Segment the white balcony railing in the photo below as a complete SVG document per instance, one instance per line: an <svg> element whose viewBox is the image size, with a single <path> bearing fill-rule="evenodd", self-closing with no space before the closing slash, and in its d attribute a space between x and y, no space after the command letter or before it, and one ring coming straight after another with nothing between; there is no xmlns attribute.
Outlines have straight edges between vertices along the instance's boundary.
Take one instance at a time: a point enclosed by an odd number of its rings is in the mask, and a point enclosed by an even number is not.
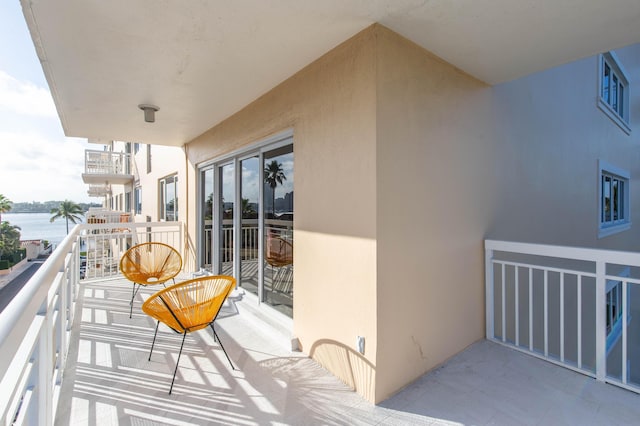
<svg viewBox="0 0 640 426"><path fill-rule="evenodd" d="M241 260L257 260L259 251L259 229L257 219L248 224L243 224L240 237L240 254ZM224 220L221 235L221 241L220 262L225 263L233 262L234 232L233 221L229 220ZM265 223L265 233L287 238L292 239L293 230L291 221L274 221L276 220ZM211 267L212 229L212 220L205 220L203 252L203 265L206 269Z"/></svg>
<svg viewBox="0 0 640 426"><path fill-rule="evenodd" d="M122 174L129 175L131 174L130 161L130 154L127 153L95 150L85 150L85 174L94 174L107 175Z"/></svg>
<svg viewBox="0 0 640 426"><path fill-rule="evenodd" d="M95 223L84 227L79 236L81 251L81 262L80 266L81 278L86 280L103 279L119 276L119 262L122 255L130 247L139 243L155 241L167 244L181 251L182 243L182 222L156 222L150 223L114 222L106 223Z"/></svg>
<svg viewBox="0 0 640 426"><path fill-rule="evenodd" d="M103 197L111 194L111 189L110 185L102 184L99 184L95 185L90 185L87 192L89 196L94 197Z"/></svg>
<svg viewBox="0 0 640 426"><path fill-rule="evenodd" d="M487 338L609 383L640 393L640 271L640 253L496 241L486 240L485 245L486 301L486 334Z"/></svg>
<svg viewBox="0 0 640 426"><path fill-rule="evenodd" d="M127 212L119 211L103 208L97 208L93 207L88 209L87 213L85 215L87 224L117 223L131 222L132 218L131 213Z"/></svg>
<svg viewBox="0 0 640 426"><path fill-rule="evenodd" d="M76 225L72 231L0 314L0 424L52 425L58 403L70 338L75 301L82 275L85 279L118 275L117 260L127 244L149 241L158 241L170 244L182 252L182 224L178 222L157 223L113 223Z"/></svg>

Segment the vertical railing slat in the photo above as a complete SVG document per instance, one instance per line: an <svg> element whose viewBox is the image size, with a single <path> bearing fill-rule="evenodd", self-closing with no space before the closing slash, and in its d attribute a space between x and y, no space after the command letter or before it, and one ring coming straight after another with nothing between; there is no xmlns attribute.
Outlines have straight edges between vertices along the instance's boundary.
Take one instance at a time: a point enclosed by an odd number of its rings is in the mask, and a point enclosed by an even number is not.
<svg viewBox="0 0 640 426"><path fill-rule="evenodd" d="M596 379L600 381L605 381L606 375L606 287L606 277L605 279L606 267L605 262L601 260L596 260L596 285L595 306L596 328L595 332L596 336Z"/></svg>
<svg viewBox="0 0 640 426"><path fill-rule="evenodd" d="M515 268L515 276L514 283L515 287L514 294L514 305L515 327L515 345L519 347L519 287L519 278L518 274L519 268L517 265Z"/></svg>
<svg viewBox="0 0 640 426"><path fill-rule="evenodd" d="M533 351L533 268L529 267L529 280L528 284L529 296L529 351Z"/></svg>
<svg viewBox="0 0 640 426"><path fill-rule="evenodd" d="M487 339L493 339L494 337L494 285L495 285L494 280L493 251L490 249L485 249L485 335ZM261 274L261 268L258 268L259 274ZM259 252L259 258L261 257L260 250ZM261 245L259 241L259 248Z"/></svg>
<svg viewBox="0 0 640 426"><path fill-rule="evenodd" d="M505 292L506 284L506 267L503 262L501 265L501 322L502 322L501 326L502 334L501 339L504 343L506 340L506 290Z"/></svg>
<svg viewBox="0 0 640 426"><path fill-rule="evenodd" d="M629 310L627 293L628 283L627 281L622 281L622 312L621 316L622 326L622 382L626 385L628 381L627 360L628 343L627 338L627 313Z"/></svg>
<svg viewBox="0 0 640 426"><path fill-rule="evenodd" d="M582 368L582 275L578 275L577 280L577 337L577 362L578 368Z"/></svg>
<svg viewBox="0 0 640 426"><path fill-rule="evenodd" d="M565 274L563 271L560 275L560 331L560 358L563 363L565 356L564 339L564 290Z"/></svg>
<svg viewBox="0 0 640 426"><path fill-rule="evenodd" d="M548 307L548 272L549 272L546 268L544 271L543 291L544 321L543 320L544 327L544 353L545 357L548 357L549 351L549 327L548 314L549 316Z"/></svg>

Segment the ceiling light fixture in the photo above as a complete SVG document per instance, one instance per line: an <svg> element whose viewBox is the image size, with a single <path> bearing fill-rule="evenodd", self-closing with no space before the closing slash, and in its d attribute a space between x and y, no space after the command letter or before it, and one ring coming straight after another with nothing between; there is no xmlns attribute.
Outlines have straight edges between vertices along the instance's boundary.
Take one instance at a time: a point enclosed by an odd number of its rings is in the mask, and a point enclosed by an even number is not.
<svg viewBox="0 0 640 426"><path fill-rule="evenodd" d="M137 106L144 111L144 118L145 122L151 123L155 122L155 112L159 111L159 107L149 104L141 104Z"/></svg>

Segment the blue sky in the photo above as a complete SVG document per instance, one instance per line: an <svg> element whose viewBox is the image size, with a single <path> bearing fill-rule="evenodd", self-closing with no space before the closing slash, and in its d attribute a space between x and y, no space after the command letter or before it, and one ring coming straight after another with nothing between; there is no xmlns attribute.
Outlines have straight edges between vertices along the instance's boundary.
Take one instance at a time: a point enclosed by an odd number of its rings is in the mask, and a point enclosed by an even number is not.
<svg viewBox="0 0 640 426"><path fill-rule="evenodd" d="M84 139L65 137L41 67L30 37L18 0L0 1L0 193L15 202L59 200L68 199L77 202L100 202L100 199L87 197L88 186L82 182L81 174L84 168L84 149L92 149Z"/></svg>

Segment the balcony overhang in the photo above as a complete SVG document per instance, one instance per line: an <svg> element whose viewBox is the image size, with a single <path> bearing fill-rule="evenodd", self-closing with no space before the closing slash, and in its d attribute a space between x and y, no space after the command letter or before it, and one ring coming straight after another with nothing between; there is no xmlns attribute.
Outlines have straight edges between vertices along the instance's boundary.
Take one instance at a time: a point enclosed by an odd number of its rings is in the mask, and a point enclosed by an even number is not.
<svg viewBox="0 0 640 426"><path fill-rule="evenodd" d="M361 1L351 0L231 1L170 1L159 3L153 0L94 2L75 0L56 2L40 0L21 0L25 17L52 93L65 133L69 136L136 141L156 144L180 146L231 115L337 45L373 23L380 23L404 36L469 74L490 84L500 83L584 57L640 41L640 3L636 0L588 0L580 2L561 0L490 1L464 0L391 0ZM138 104L153 104L160 107L154 123L145 123Z"/></svg>
<svg viewBox="0 0 640 426"><path fill-rule="evenodd" d="M103 174L99 173L83 173L82 175L83 183L91 185L124 185L130 183L134 180L134 176L130 174L112 173L107 173Z"/></svg>

